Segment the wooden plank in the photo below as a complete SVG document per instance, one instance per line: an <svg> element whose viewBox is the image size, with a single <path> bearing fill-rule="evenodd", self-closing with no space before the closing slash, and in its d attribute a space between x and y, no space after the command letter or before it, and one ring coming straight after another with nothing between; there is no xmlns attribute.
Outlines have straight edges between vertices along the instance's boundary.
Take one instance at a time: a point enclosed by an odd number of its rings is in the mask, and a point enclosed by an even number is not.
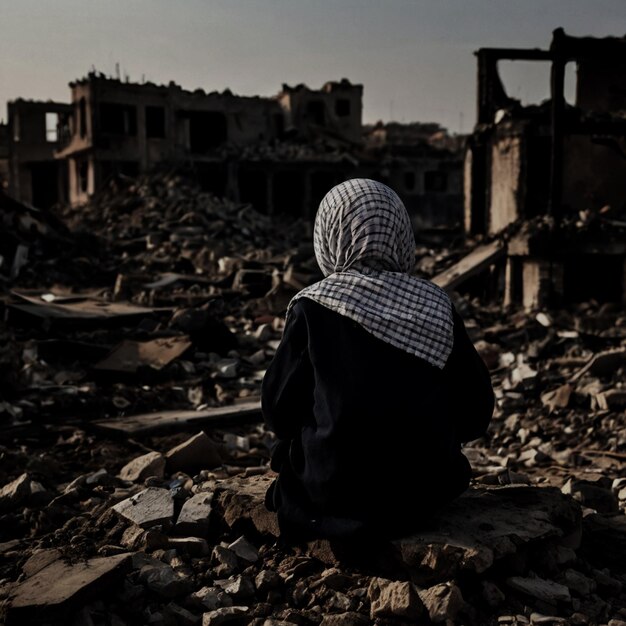
<svg viewBox="0 0 626 626"><path fill-rule="evenodd" d="M452 266L432 279L433 283L446 290L453 290L469 278L479 273L496 261L504 256L506 252L505 246L499 241L495 241L478 247Z"/></svg>
<svg viewBox="0 0 626 626"><path fill-rule="evenodd" d="M262 417L260 400L248 401L248 402L220 407L215 407L200 411L187 410L183 411L165 411L94 421L88 425L108 435L122 435L129 436L142 435L175 430L182 431L208 425L213 426L254 421L260 421Z"/></svg>
<svg viewBox="0 0 626 626"><path fill-rule="evenodd" d="M140 342L131 340L124 340L109 354L101 361L94 366L95 369L118 372L135 373L141 367L151 367L157 370L161 369L183 354L192 344L187 336L160 337L154 340Z"/></svg>

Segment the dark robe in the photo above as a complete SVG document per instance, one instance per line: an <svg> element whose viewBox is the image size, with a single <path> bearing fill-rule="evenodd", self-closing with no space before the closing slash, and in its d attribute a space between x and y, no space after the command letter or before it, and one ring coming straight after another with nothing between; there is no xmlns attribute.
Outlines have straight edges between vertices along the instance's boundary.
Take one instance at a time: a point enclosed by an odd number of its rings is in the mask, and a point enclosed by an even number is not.
<svg viewBox="0 0 626 626"><path fill-rule="evenodd" d="M305 297L293 306L280 345L264 379L262 390L263 415L278 441L272 456L272 468L280 474L266 496L267 507L277 511L281 531L287 538L352 537L361 533L395 537L412 531L440 507L462 493L469 485L471 471L460 445L484 434L493 413L494 398L488 371L468 337L462 319L454 312L454 347L443 370L376 338L355 322Z"/></svg>

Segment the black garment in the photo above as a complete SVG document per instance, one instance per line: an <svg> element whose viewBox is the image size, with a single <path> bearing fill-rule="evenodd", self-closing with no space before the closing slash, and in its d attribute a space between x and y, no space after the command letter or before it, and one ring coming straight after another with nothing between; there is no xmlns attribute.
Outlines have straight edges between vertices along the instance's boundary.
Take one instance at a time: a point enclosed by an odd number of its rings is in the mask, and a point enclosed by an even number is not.
<svg viewBox="0 0 626 626"><path fill-rule="evenodd" d="M280 473L265 499L269 508L276 511L284 535L342 537L368 532L398 535L411 530L437 508L466 490L471 476L469 464L460 451L460 444L483 435L492 416L494 399L488 371L470 341L460 317L454 312L454 348L443 371L373 336L356 323L304 297L292 309L282 341L263 381L262 400L264 418L279 440L272 459L272 468Z"/></svg>

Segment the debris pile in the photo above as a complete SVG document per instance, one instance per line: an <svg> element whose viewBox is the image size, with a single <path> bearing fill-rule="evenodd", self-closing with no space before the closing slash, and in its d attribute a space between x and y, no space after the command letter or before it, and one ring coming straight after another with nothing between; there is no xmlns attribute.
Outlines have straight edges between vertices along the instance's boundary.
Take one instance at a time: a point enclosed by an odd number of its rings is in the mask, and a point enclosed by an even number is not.
<svg viewBox="0 0 626 626"><path fill-rule="evenodd" d="M496 414L486 436L464 448L476 478L470 490L410 536L391 543L373 539L365 546L318 541L293 547L281 544L275 516L262 505L272 475L268 463L273 437L260 422L259 389L263 373L280 340L285 305L292 294L318 276L304 224L275 224L249 208L214 199L173 175L127 182L80 210L67 210L64 217L70 227L38 217L47 230L20 227L30 209L15 204L3 209L12 239L0 252L14 268L16 247L23 244L30 252L14 275L5 272L0 338L0 600L6 624L252 624L260 626L439 623L458 624L626 624L626 530L625 427L626 315L620 307L590 303L558 311L509 313L455 294L455 303L476 346L491 371L497 398ZM431 275L459 260L459 250L419 249L419 269ZM419 494L406 493L419 507Z"/></svg>

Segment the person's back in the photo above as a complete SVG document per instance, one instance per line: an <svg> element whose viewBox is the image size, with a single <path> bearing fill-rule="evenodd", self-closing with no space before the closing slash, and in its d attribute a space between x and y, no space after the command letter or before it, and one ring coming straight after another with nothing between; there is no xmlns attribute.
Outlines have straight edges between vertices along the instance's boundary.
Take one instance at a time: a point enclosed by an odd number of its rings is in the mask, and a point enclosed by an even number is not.
<svg viewBox="0 0 626 626"><path fill-rule="evenodd" d="M268 506L278 511L281 528L286 533L344 537L364 530L392 534L407 532L436 507L458 495L469 485L470 467L460 451L460 443L481 435L491 416L493 401L489 376L446 295L434 285L406 275L408 259L396 272L364 265L351 263L349 270L329 272L320 264L330 278L301 292L291 305L283 339L263 383L263 414L280 441L272 462L280 477L268 495ZM362 186L389 189L372 181L349 181L342 186ZM320 261L320 218L319 212L316 227L316 253ZM358 238L363 229L351 227L350 233ZM413 258L412 232L407 245ZM367 215L369 229L377 222ZM371 242L362 249L371 251Z"/></svg>

